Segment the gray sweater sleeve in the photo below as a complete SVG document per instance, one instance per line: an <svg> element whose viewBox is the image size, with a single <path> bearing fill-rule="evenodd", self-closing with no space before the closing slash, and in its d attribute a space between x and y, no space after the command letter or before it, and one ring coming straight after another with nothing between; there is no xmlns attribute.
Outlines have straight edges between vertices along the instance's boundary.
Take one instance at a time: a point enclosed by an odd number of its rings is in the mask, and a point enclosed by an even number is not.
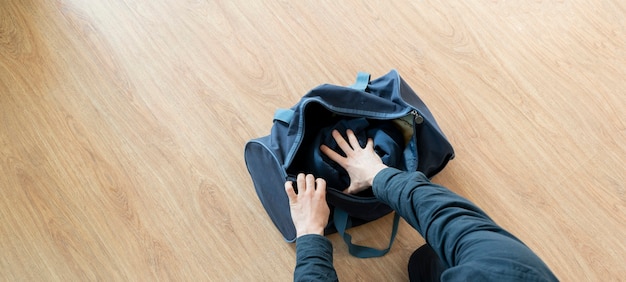
<svg viewBox="0 0 626 282"><path fill-rule="evenodd" d="M391 168L386 168L377 174L373 182L373 191L377 198L391 207L422 235L448 268L442 275L442 281L461 280L502 281L556 281L557 279L541 259L519 240L494 222L479 208L468 200L441 186L432 183L420 172L405 172Z"/></svg>
<svg viewBox="0 0 626 282"><path fill-rule="evenodd" d="M337 275L333 265L333 250L331 242L325 236L310 234L312 235L304 235L298 238L296 242L296 266L294 272L294 281L338 281Z"/></svg>

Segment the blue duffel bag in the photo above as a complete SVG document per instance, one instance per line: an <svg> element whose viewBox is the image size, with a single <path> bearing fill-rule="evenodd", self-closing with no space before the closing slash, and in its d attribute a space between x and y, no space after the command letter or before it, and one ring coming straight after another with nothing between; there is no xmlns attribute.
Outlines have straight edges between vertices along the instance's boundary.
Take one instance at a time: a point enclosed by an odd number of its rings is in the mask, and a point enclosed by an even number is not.
<svg viewBox="0 0 626 282"><path fill-rule="evenodd" d="M244 150L245 161L258 196L267 213L286 241L295 242L296 231L290 216L288 197L284 190L284 181L293 180L299 172L310 173L327 180L327 199L332 213L324 234L339 232L348 246L351 254L358 257L372 257L381 256L388 252L396 234L399 217L395 214L389 246L382 250L353 244L346 229L372 221L393 212L391 208L377 200L370 189L355 195L346 194L342 192L349 184L349 178L346 171L323 154L319 148L323 143L339 152L330 132L335 128L344 135L347 128L353 130L363 147L368 137L373 139L375 150L386 165L407 171L421 171L428 177L432 177L443 169L454 156L453 148L439 127L428 108L396 71L392 71L376 80L370 80L370 74L359 73L355 84L346 87L326 84L314 88L290 109L276 109L270 135L248 141Z"/></svg>

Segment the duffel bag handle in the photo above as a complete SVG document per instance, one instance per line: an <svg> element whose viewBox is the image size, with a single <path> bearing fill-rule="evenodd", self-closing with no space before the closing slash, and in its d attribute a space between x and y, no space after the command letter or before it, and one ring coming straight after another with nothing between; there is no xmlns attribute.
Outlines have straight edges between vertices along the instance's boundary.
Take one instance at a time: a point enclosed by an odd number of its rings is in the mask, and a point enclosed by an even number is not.
<svg viewBox="0 0 626 282"><path fill-rule="evenodd" d="M334 214L333 218L335 226L339 234L343 237L344 241L348 247L350 254L356 257L361 258L365 258L380 257L385 255L391 248L396 236L399 223L400 216L394 212L393 226L388 247L385 249L378 249L370 247L359 245L353 244L351 235L346 232L346 229L351 226L349 215L344 211L340 209L335 207Z"/></svg>
<svg viewBox="0 0 626 282"><path fill-rule="evenodd" d="M295 114L295 111L291 109L286 109L280 108L275 111L273 119L273 122L280 121L288 125L290 124Z"/></svg>
<svg viewBox="0 0 626 282"><path fill-rule="evenodd" d="M358 72L357 75L356 82L348 87L357 90L362 91L366 91L368 87L371 77L370 73L362 72ZM293 109L286 109L280 108L275 111L274 115L273 122L280 121L286 124L290 124L295 112Z"/></svg>
<svg viewBox="0 0 626 282"><path fill-rule="evenodd" d="M362 91L366 91L370 81L371 76L369 73L363 72L358 72L357 75L356 82L348 87Z"/></svg>

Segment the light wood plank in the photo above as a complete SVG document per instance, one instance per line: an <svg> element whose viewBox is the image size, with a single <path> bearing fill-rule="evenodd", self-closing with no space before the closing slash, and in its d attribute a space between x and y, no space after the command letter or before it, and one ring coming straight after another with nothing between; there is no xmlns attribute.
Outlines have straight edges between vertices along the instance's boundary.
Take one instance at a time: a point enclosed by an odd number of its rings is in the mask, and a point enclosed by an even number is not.
<svg viewBox="0 0 626 282"><path fill-rule="evenodd" d="M501 1L465 3L324 1L315 4L292 1L74 1L5 1L0 7L0 182L0 279L10 281L57 280L147 280L290 281L295 261L294 245L285 243L265 213L257 197L243 161L243 146L247 140L268 134L274 109L294 105L310 88L322 83L350 85L357 71L369 71L375 78L395 67L428 104L457 151L457 158L434 180L471 199L537 252L563 281L614 281L626 278L625 253L626 219L626 121L626 7L622 1ZM406 281L406 260L425 241L403 222L393 249L385 258L360 260L349 256L338 235L329 235L334 244L336 269L342 281ZM392 220L390 216L352 230L356 242L383 246Z"/></svg>

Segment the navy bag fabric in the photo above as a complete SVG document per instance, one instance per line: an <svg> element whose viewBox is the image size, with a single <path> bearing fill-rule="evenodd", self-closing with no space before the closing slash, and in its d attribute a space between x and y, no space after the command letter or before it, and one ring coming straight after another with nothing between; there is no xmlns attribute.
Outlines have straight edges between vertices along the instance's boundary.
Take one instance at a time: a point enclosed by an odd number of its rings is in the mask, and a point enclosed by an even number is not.
<svg viewBox="0 0 626 282"><path fill-rule="evenodd" d="M332 211L336 207L346 212L352 227L379 218L391 212L391 208L381 203L371 194L357 195L348 195L340 192L349 185L349 179L344 170L319 151L319 146L324 143L335 150L336 145L330 133L335 128L345 135L345 128L353 128L363 146L368 137L373 138L376 150L386 164L402 170L423 172L429 178L441 171L454 156L453 149L426 106L396 71L392 70L388 74L371 81L361 73L357 78L357 84L348 87L326 84L314 88L290 109L277 109L270 135L250 140L245 146L244 157L256 191L265 210L286 241L295 242L296 234L290 215L287 195L284 191L284 181L295 178L298 172L314 173L319 176L323 174L329 184L327 198ZM401 133L392 122L400 119L409 124L412 131L409 139ZM326 234L336 231L332 216Z"/></svg>

